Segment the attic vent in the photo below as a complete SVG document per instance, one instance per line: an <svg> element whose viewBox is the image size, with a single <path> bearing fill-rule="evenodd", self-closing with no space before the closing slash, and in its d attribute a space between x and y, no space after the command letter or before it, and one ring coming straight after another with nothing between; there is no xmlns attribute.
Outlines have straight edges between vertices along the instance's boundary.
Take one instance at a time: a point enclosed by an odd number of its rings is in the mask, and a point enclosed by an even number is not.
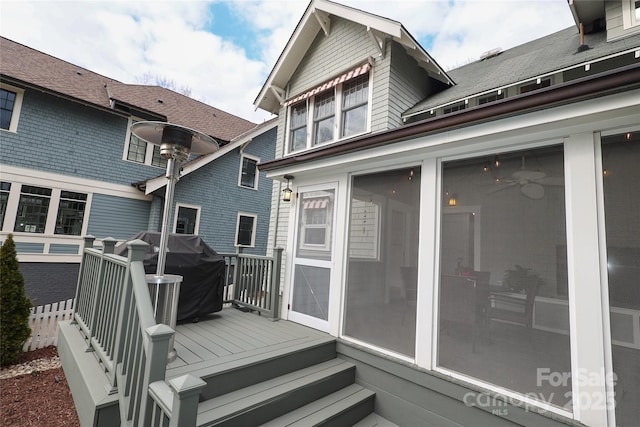
<svg viewBox="0 0 640 427"><path fill-rule="evenodd" d="M498 47L485 52L481 54L480 58L480 62L481 61L494 57L498 55L502 52L502 48Z"/></svg>

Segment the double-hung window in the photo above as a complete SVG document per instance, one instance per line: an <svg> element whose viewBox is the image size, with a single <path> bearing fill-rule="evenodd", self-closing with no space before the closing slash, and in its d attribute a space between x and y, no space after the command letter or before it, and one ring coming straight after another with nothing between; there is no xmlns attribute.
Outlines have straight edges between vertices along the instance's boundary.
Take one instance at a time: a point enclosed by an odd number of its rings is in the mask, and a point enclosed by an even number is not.
<svg viewBox="0 0 640 427"><path fill-rule="evenodd" d="M166 168L167 160L161 157L160 152L160 147L152 144L148 144L134 135L129 130L126 144L125 145L125 150L124 159L130 161L162 168ZM132 120L132 124L136 122Z"/></svg>
<svg viewBox="0 0 640 427"><path fill-rule="evenodd" d="M335 108L335 94L333 88L315 97L314 102L314 126L313 145L315 145L334 140Z"/></svg>
<svg viewBox="0 0 640 427"><path fill-rule="evenodd" d="M342 136L346 137L366 131L368 107L369 81L368 75L365 75L348 82L343 85L342 98Z"/></svg>
<svg viewBox="0 0 640 427"><path fill-rule="evenodd" d="M622 0L622 9L623 27L626 31L626 29L640 25L640 0Z"/></svg>
<svg viewBox="0 0 640 427"><path fill-rule="evenodd" d="M292 106L290 110L290 131L289 135L290 151L297 151L306 148L307 144L307 99L301 102Z"/></svg>
<svg viewBox="0 0 640 427"><path fill-rule="evenodd" d="M72 235L80 235L82 230L87 194L68 191L61 191L55 230L55 234Z"/></svg>
<svg viewBox="0 0 640 427"><path fill-rule="evenodd" d="M7 130L13 132L17 131L18 120L22 102L23 91L24 90L3 84L0 84L0 129Z"/></svg>
<svg viewBox="0 0 640 427"><path fill-rule="evenodd" d="M368 63L325 83L284 103L288 106L288 152L295 152L366 132L369 128L370 78Z"/></svg>
<svg viewBox="0 0 640 427"><path fill-rule="evenodd" d="M241 159L241 164L239 182L239 186L242 187L252 189L257 189L258 185L258 171L257 169L258 159L245 155L243 155Z"/></svg>
<svg viewBox="0 0 640 427"><path fill-rule="evenodd" d="M17 232L44 233L45 229L51 196L52 189L33 186L23 185L21 191L17 215L14 230Z"/></svg>
<svg viewBox="0 0 640 427"><path fill-rule="evenodd" d="M236 246L251 247L255 246L255 234L257 218L255 214L239 213L237 221Z"/></svg>

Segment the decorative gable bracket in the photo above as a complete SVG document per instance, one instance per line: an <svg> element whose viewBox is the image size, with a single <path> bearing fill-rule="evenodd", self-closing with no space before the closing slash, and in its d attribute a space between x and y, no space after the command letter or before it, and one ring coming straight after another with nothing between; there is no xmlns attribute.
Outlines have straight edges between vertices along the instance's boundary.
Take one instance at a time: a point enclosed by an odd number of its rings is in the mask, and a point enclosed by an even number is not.
<svg viewBox="0 0 640 427"><path fill-rule="evenodd" d="M330 31L330 23L331 23L330 19L329 14L323 11L316 9L314 9L313 13L322 29L324 30L325 36L328 36Z"/></svg>
<svg viewBox="0 0 640 427"><path fill-rule="evenodd" d="M275 96L278 100L281 105L284 101L285 97L285 90L274 85L270 85L269 87L271 91Z"/></svg>
<svg viewBox="0 0 640 427"><path fill-rule="evenodd" d="M384 57L385 43L385 38L383 34L376 30L370 27L367 27L367 31L369 35L374 43L379 53L379 57Z"/></svg>

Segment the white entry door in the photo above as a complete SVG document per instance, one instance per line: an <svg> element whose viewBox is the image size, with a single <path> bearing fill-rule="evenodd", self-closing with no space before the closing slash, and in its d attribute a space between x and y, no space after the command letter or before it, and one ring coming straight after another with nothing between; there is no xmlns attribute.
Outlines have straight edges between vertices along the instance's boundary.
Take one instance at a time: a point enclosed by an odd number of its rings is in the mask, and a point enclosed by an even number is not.
<svg viewBox="0 0 640 427"><path fill-rule="evenodd" d="M324 185L299 189L297 210L295 243L292 274L293 274L289 319L308 326L327 332L329 328L330 299L335 222L335 207L336 187Z"/></svg>

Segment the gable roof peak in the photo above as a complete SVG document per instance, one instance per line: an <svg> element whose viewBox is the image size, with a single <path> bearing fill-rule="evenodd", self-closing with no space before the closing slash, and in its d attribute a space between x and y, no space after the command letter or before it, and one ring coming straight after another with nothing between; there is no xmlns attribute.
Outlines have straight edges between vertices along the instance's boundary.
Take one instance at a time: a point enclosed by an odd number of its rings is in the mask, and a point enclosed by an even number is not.
<svg viewBox="0 0 640 427"><path fill-rule="evenodd" d="M384 43L386 39L391 39L404 46L410 56L414 57L420 66L436 78L450 85L455 84L446 73L403 26L400 22L328 0L311 0L305 11L276 62L254 102L254 106L275 114L279 112L280 107L284 102L286 86L317 35L322 30L327 36L331 30L331 18L335 16L364 26L370 34L373 42L377 44L380 55L384 54Z"/></svg>

